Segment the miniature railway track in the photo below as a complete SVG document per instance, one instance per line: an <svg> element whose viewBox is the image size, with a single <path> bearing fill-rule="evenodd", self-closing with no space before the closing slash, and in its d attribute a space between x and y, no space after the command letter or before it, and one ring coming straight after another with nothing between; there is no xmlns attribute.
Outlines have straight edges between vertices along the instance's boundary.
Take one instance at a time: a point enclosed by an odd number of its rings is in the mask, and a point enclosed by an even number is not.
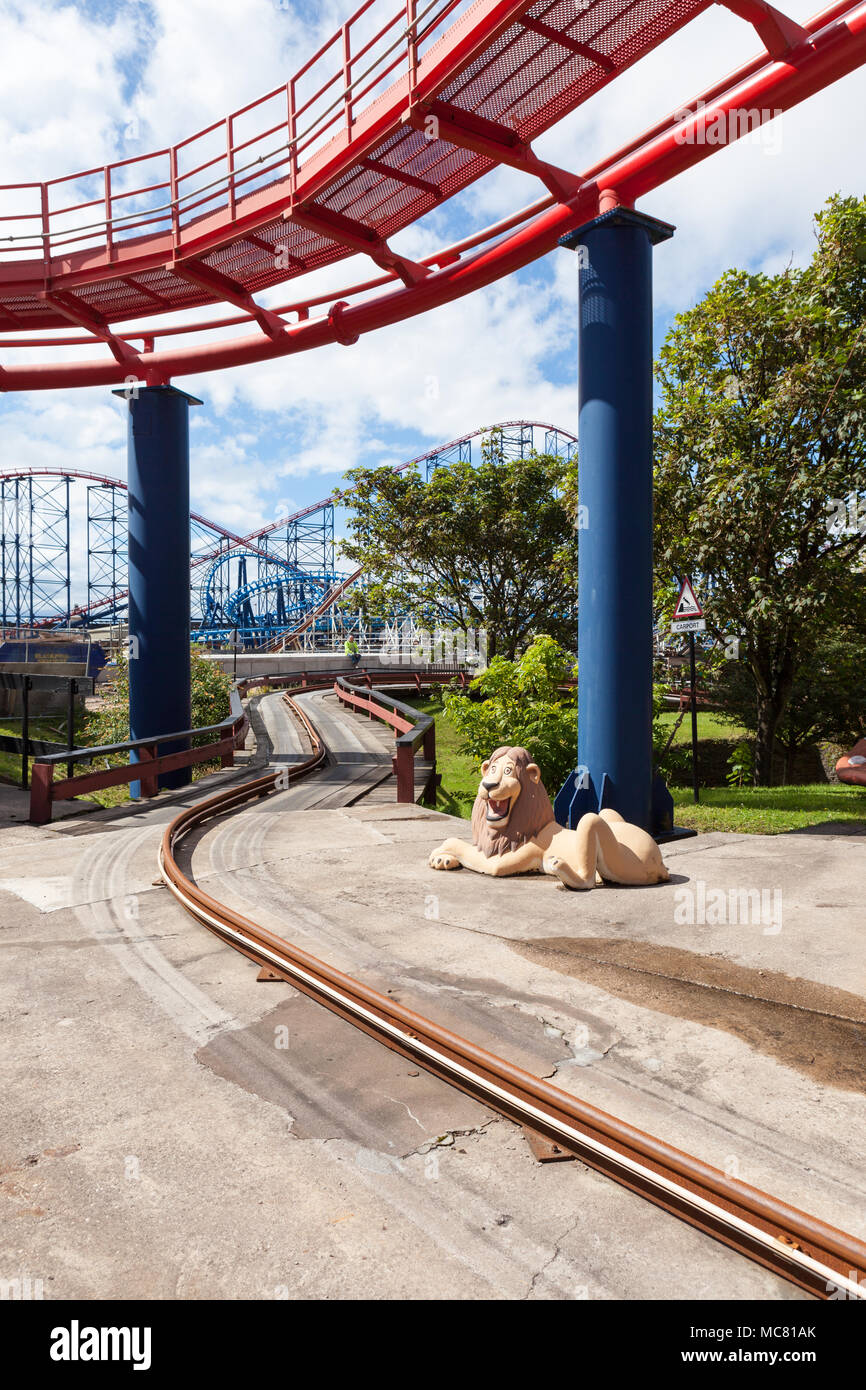
<svg viewBox="0 0 866 1390"><path fill-rule="evenodd" d="M542 1080L412 1011L262 927L204 892L178 865L174 852L183 838L201 824L272 792L280 772L282 789L314 773L327 762L327 748L306 712L290 696L283 697L309 735L313 753L304 761L224 791L180 813L165 830L159 852L160 871L169 889L189 913L226 943L393 1050L506 1117L541 1134L603 1174L819 1298L866 1298L866 1243L735 1178Z"/></svg>

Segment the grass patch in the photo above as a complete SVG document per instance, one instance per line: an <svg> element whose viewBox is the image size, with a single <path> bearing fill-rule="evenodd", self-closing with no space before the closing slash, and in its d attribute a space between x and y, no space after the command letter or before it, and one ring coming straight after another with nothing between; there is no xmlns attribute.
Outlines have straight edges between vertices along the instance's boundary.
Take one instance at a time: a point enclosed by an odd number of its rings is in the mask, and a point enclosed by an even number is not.
<svg viewBox="0 0 866 1390"><path fill-rule="evenodd" d="M29 722L29 738L34 739L56 744L66 744L65 721L63 715L58 715L53 718L31 718ZM0 779L20 786L21 770L21 753L0 750ZM0 720L0 735L22 738L22 722L20 718L11 720ZM81 730L76 727L76 738Z"/></svg>
<svg viewBox="0 0 866 1390"><path fill-rule="evenodd" d="M701 831L723 831L736 833L777 834L829 822L866 824L866 792L840 784L810 784L762 788L701 788L699 805L694 804L691 789L672 788L676 824Z"/></svg>
<svg viewBox="0 0 866 1390"><path fill-rule="evenodd" d="M480 766L475 758L459 751L459 737L454 727L445 716L443 706L437 694L425 697L400 697L402 701L421 711L432 715L436 721L436 751L437 769L442 779L437 792L436 809L445 813L469 819L480 779Z"/></svg>
<svg viewBox="0 0 866 1390"><path fill-rule="evenodd" d="M697 711L698 740L722 740L728 742L738 742L752 737L745 728L713 712ZM691 713L686 711L674 740L674 746L691 743ZM679 711L666 710L659 717L660 724L672 729L679 717Z"/></svg>
<svg viewBox="0 0 866 1390"><path fill-rule="evenodd" d="M829 822L866 823L866 791L839 784L813 783L764 788L701 787L699 805L694 804L691 787L672 787L676 824L703 832L722 831L734 833L777 834ZM469 818L480 778L477 760L459 751L457 732L444 715L441 701L435 696L402 698L416 708L432 715L436 720L437 767L443 779L437 794L437 810ZM745 736L747 732L711 713L698 713L698 734L711 746L722 740L729 742ZM690 740L690 716L685 717L676 741ZM677 714L667 711L661 718L673 725Z"/></svg>

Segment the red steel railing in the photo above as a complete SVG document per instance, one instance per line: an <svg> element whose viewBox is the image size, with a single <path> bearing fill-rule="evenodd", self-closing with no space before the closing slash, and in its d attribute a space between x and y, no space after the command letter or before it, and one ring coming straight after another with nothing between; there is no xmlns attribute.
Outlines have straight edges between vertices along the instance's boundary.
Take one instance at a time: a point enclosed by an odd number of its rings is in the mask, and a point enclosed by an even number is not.
<svg viewBox="0 0 866 1390"><path fill-rule="evenodd" d="M411 89L420 54L466 0L405 0L395 9L392 0L367 0L324 42L306 63L285 83L173 145L45 181L0 185L0 195L22 194L15 211L2 213L4 255L41 256L47 267L53 255L78 250L104 249L110 258L117 244L142 232L171 232L177 246L185 226L203 216L225 209L234 221L238 199L275 180L286 180L292 195L297 187L300 168L344 127L350 133L361 109L369 105L398 70L406 72Z"/></svg>

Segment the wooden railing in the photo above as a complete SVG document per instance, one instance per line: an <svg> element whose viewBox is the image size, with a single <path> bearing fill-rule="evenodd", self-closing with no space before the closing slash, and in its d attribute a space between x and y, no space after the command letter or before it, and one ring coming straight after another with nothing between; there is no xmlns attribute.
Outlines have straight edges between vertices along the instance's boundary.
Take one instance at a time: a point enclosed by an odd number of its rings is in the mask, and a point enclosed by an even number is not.
<svg viewBox="0 0 866 1390"><path fill-rule="evenodd" d="M140 782L142 797L151 797L157 795L159 775L219 757L222 767L232 766L235 747L242 743L246 733L247 719L237 685L231 691L231 712L227 719L215 725L109 745L86 747L40 756L33 762L31 774L30 823L38 825L51 821L53 802L118 785ZM66 777L59 781L54 780L55 767L61 763L72 764L110 757L125 752L136 752L137 762ZM160 745L183 743L210 734L215 736L211 743L160 754Z"/></svg>
<svg viewBox="0 0 866 1390"><path fill-rule="evenodd" d="M416 799L415 782L415 755L420 745L424 757L431 764L422 794L422 801L434 801L439 778L436 768L435 735L435 720L431 717L373 687L365 694L359 685L342 676L334 682L334 690L341 702L357 709L365 710L372 716L390 725L395 731L395 751L393 766L397 781L397 802L414 803Z"/></svg>
<svg viewBox="0 0 866 1390"><path fill-rule="evenodd" d="M53 802L109 787L139 782L143 799L157 795L159 774L219 758L222 768L233 766L235 749L242 746L249 723L241 700L249 691L257 688L314 690L331 688L348 674L344 669L255 676L239 679L231 689L231 711L227 719L215 725L114 744L79 748L38 756L33 763L31 777L30 822L38 826L51 821ZM370 671L360 668L351 671L351 681L372 688L373 680L384 685L410 683L420 690L424 685L441 684L457 679L465 688L471 676L458 669L419 673L399 668ZM53 780L57 764L85 763L126 752L138 754L135 762ZM406 785L412 785L414 795L414 745L408 750L398 737L395 759L399 800L405 799ZM434 724L431 719L376 690L381 709L401 718L411 717ZM211 742L160 754L160 746L185 742L212 734ZM425 797L435 786L435 768L425 789ZM417 741L423 743L426 725ZM435 749L435 728L430 746Z"/></svg>

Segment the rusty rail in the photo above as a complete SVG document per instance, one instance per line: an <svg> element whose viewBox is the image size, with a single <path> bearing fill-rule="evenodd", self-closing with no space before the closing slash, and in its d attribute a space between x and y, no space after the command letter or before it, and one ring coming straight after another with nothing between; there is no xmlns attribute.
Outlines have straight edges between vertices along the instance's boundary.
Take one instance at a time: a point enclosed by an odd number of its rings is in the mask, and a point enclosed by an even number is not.
<svg viewBox="0 0 866 1390"><path fill-rule="evenodd" d="M225 791L179 814L165 830L159 852L160 872L170 890L187 911L222 940L391 1049L512 1120L540 1132L596 1170L817 1297L866 1298L866 1243L745 1183L538 1078L422 1016L292 944L211 897L179 868L174 849L195 827L274 790L277 771L258 779ZM299 707L286 697L307 729L314 749L310 759L287 770L289 785L316 770L326 753L314 725Z"/></svg>

